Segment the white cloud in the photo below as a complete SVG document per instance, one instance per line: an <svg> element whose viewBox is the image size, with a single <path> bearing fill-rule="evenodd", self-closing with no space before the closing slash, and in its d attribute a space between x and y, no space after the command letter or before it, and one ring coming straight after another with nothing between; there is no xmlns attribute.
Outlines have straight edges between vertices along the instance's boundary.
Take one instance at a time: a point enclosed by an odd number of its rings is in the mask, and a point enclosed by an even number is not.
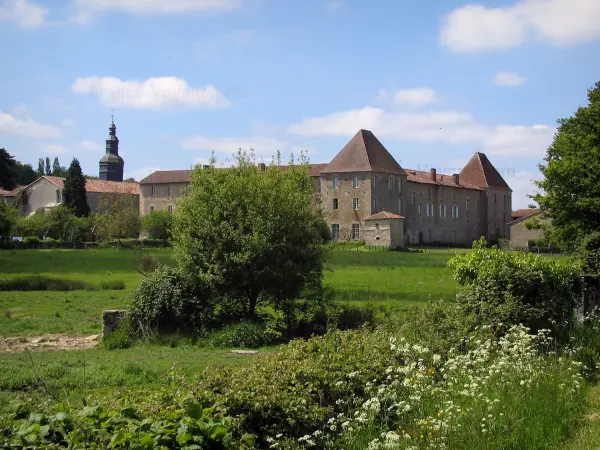
<svg viewBox="0 0 600 450"><path fill-rule="evenodd" d="M42 152L51 155L58 155L67 153L67 149L65 146L57 144L50 144L42 148Z"/></svg>
<svg viewBox="0 0 600 450"><path fill-rule="evenodd" d="M142 82L133 80L126 81L113 77L88 77L77 79L72 86L72 91L78 94L95 94L103 106L156 110L180 108L192 108L196 107L215 108L226 107L230 105L229 101L212 85L199 88L191 88L184 79L173 77L164 77L150 78Z"/></svg>
<svg viewBox="0 0 600 450"><path fill-rule="evenodd" d="M0 20L3 20L13 22L24 28L35 28L44 25L45 18L48 13L48 10L42 6L27 0L4 0L3 4L0 8Z"/></svg>
<svg viewBox="0 0 600 450"><path fill-rule="evenodd" d="M80 141L77 147L80 150L86 152L99 154L104 153L105 149L105 145L101 143L95 142L88 140L84 140Z"/></svg>
<svg viewBox="0 0 600 450"><path fill-rule="evenodd" d="M527 81L526 78L513 72L499 72L494 76L492 80L492 84L499 86L514 87L521 86Z"/></svg>
<svg viewBox="0 0 600 450"><path fill-rule="evenodd" d="M416 88L400 90L396 91L394 95L394 102L399 105L423 106L437 102L437 96L435 91L430 88L423 87L421 88Z"/></svg>
<svg viewBox="0 0 600 450"><path fill-rule="evenodd" d="M63 118L61 121L61 125L64 127L73 127L77 125L77 122L74 120L70 118Z"/></svg>
<svg viewBox="0 0 600 450"><path fill-rule="evenodd" d="M582 43L600 38L600 2L596 0L521 0L510 6L502 8L489 8L479 5L466 5L453 10L445 17L439 40L452 51L462 53L506 49L516 47L528 41L537 41L548 42L554 45L572 45Z"/></svg>
<svg viewBox="0 0 600 450"><path fill-rule="evenodd" d="M35 139L51 139L63 137L61 130L51 125L41 124L29 119L25 120L21 120L14 117L12 115L0 112L0 135L17 136Z"/></svg>
<svg viewBox="0 0 600 450"><path fill-rule="evenodd" d="M97 12L103 12L116 11L134 14L149 15L174 14L185 14L197 12L230 12L243 6L243 0L135 0L73 0L79 10Z"/></svg>
<svg viewBox="0 0 600 450"><path fill-rule="evenodd" d="M538 181L543 178L540 172L534 173L523 171L515 171L509 174L502 174L504 179L513 191L512 198L512 209L514 210L526 208L534 202L526 196L537 193L538 189L534 184L534 181Z"/></svg>
<svg viewBox="0 0 600 450"><path fill-rule="evenodd" d="M453 110L409 111L392 111L367 106L363 108L344 111L320 117L307 118L288 127L288 132L306 136L317 136L322 135L352 137L360 128L370 130L379 137L384 138L426 143L469 144L477 145L483 151L492 155L511 156L542 156L552 140L555 129L544 125L504 125L491 126L480 123L469 114Z"/></svg>
<svg viewBox="0 0 600 450"><path fill-rule="evenodd" d="M248 137L234 137L214 138L199 136L195 136L184 139L181 145L184 149L189 149L205 151L213 151L230 155L236 153L239 149L248 150L253 149L255 154L269 157L276 154L278 150L282 151L288 144L285 142L270 138L258 136Z"/></svg>

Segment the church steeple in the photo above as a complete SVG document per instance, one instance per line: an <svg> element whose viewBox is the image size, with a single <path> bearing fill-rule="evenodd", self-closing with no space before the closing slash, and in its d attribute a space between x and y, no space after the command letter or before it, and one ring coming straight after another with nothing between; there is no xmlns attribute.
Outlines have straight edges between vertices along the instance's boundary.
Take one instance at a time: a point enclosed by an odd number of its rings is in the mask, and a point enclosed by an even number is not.
<svg viewBox="0 0 600 450"><path fill-rule="evenodd" d="M105 154L101 159L99 165L99 176L100 180L111 181L116 181L123 182L124 165L124 161L119 155L119 141L116 135L116 126L114 122L114 116L113 114L111 123L109 127L109 135L106 141L106 150Z"/></svg>

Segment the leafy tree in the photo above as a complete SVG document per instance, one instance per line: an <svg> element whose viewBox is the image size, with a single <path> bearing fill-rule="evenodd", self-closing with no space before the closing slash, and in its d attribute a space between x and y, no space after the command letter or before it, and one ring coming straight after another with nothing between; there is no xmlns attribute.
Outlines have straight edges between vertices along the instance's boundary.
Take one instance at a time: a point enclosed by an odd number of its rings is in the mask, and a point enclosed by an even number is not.
<svg viewBox="0 0 600 450"><path fill-rule="evenodd" d="M13 234L18 236L27 237L35 237L42 238L46 237L49 228L46 226L45 215L42 213L37 213L29 217L21 217L17 220Z"/></svg>
<svg viewBox="0 0 600 450"><path fill-rule="evenodd" d="M0 237L9 237L14 229L19 217L17 210L13 207L7 204L0 198Z"/></svg>
<svg viewBox="0 0 600 450"><path fill-rule="evenodd" d="M0 151L0 187L7 190L13 190L16 186L15 167L16 163L13 156L6 151L3 147Z"/></svg>
<svg viewBox="0 0 600 450"><path fill-rule="evenodd" d="M28 164L23 164L17 161L15 165L16 179L16 183L20 186L26 186L30 184L35 181L38 177L36 172L34 171L32 166Z"/></svg>
<svg viewBox="0 0 600 450"><path fill-rule="evenodd" d="M131 183L136 183L137 181L133 178L131 177L126 179L125 178L124 182Z"/></svg>
<svg viewBox="0 0 600 450"><path fill-rule="evenodd" d="M82 172L81 166L76 158L74 158L69 168L67 176L64 183L63 196L63 205L71 209L77 217L81 217L88 216L90 213L89 205L87 201L87 197L85 185L86 182Z"/></svg>
<svg viewBox="0 0 600 450"><path fill-rule="evenodd" d="M134 196L118 194L103 194L100 198L98 210L100 211L95 217L96 232L103 240L130 238L135 238L139 236L141 219L140 220L139 211Z"/></svg>
<svg viewBox="0 0 600 450"><path fill-rule="evenodd" d="M169 239L171 235L170 232L171 229L173 216L167 211L154 211L146 215L142 220L142 229L151 239L161 239L165 240Z"/></svg>
<svg viewBox="0 0 600 450"><path fill-rule="evenodd" d="M58 205L45 214L44 215L44 219L47 231L47 235L52 238L62 240L72 240L78 232L78 223L77 218L70 209L62 205Z"/></svg>
<svg viewBox="0 0 600 450"><path fill-rule="evenodd" d="M239 151L235 159L235 167L215 169L213 156L212 165L206 169L196 168L188 195L179 204L174 217L173 236L176 260L184 271L197 277L203 285L211 285L224 298L236 299L243 314L250 317L254 316L259 301L266 300L277 310L286 311L305 290L318 290L322 284L322 272L325 255L322 236L323 218L309 178L305 155L301 155L299 164L284 172L278 169L279 159L263 172L257 166L252 155Z"/></svg>
<svg viewBox="0 0 600 450"><path fill-rule="evenodd" d="M45 175L45 171L44 167L45 167L43 158L39 158L38 163L37 175L40 177L44 176Z"/></svg>
<svg viewBox="0 0 600 450"><path fill-rule="evenodd" d="M50 176L52 173L50 162L50 158L48 157L46 157L45 162L45 174L48 176Z"/></svg>
<svg viewBox="0 0 600 450"><path fill-rule="evenodd" d="M542 192L531 197L537 202L544 214L552 219L551 239L564 248L571 249L584 237L591 232L600 229L600 80L588 92L588 105L579 107L573 116L558 120L559 127L553 142L549 148L543 164L538 165L545 179L536 183Z"/></svg>
<svg viewBox="0 0 600 450"><path fill-rule="evenodd" d="M60 172L61 168L60 163L58 157L55 157L54 161L53 162L52 175L55 176L60 176L58 175Z"/></svg>

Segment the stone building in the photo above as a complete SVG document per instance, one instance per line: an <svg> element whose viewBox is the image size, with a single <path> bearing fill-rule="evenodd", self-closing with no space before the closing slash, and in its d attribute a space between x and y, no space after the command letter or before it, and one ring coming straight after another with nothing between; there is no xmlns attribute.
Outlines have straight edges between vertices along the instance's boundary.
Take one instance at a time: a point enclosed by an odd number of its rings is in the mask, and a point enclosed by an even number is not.
<svg viewBox="0 0 600 450"><path fill-rule="evenodd" d="M526 226L526 222L536 217L542 226L548 226L550 223L550 219L542 217L541 212L536 209L523 209L512 212L513 221L508 224L510 231L510 249L525 249L530 247L530 244L544 237L544 229L528 229Z"/></svg>
<svg viewBox="0 0 600 450"><path fill-rule="evenodd" d="M360 130L328 164L314 164L310 166L309 173L315 185L315 190L320 193L322 209L335 240L364 240L365 220L383 211L400 217L404 244L430 244L435 243L469 245L483 235L488 240L508 238L512 201L512 191L502 177L483 153L476 152L459 174L438 174L436 169L426 172L402 168L399 164L372 132L365 130ZM145 215L154 210L168 210L172 212L178 199L190 183L191 170L157 171L141 181L140 203L141 214ZM280 166L281 170L285 170L290 166Z"/></svg>

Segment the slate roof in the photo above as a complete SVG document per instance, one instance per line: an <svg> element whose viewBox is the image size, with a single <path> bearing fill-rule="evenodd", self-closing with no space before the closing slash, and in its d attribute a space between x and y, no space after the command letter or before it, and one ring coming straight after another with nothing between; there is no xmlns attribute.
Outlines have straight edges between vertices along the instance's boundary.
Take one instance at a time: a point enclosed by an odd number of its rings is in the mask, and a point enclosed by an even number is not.
<svg viewBox="0 0 600 450"><path fill-rule="evenodd" d="M394 174L404 174L404 170L371 131L360 129L346 145L320 173L367 172L378 172Z"/></svg>
<svg viewBox="0 0 600 450"><path fill-rule="evenodd" d="M363 219L364 220L376 220L395 219L406 219L403 216L388 212L389 211L381 211L379 212Z"/></svg>
<svg viewBox="0 0 600 450"><path fill-rule="evenodd" d="M500 174L491 163L485 154L478 152L477 151L460 173L460 178L466 182L482 188L492 187L512 191Z"/></svg>
<svg viewBox="0 0 600 450"><path fill-rule="evenodd" d="M156 184L179 183L190 183L193 170L173 170L169 171L157 171L140 181L140 184ZM329 164L309 164L309 176L314 177L320 176L322 169L326 167ZM287 170L292 166L288 165L280 165L279 167L281 171Z"/></svg>
<svg viewBox="0 0 600 450"><path fill-rule="evenodd" d="M457 188L460 188L476 190L483 190L483 189L474 185L464 181L459 174L459 184L456 184L452 175L442 174L436 174L436 182L432 180L430 172L420 171L409 169L405 169L408 181L427 184L440 185Z"/></svg>
<svg viewBox="0 0 600 450"><path fill-rule="evenodd" d="M135 195L139 195L140 191L139 183L118 182L98 180L88 180L86 182L86 192L93 193L111 193ZM45 176L43 177L52 183L60 189L64 189L64 178L49 176Z"/></svg>

